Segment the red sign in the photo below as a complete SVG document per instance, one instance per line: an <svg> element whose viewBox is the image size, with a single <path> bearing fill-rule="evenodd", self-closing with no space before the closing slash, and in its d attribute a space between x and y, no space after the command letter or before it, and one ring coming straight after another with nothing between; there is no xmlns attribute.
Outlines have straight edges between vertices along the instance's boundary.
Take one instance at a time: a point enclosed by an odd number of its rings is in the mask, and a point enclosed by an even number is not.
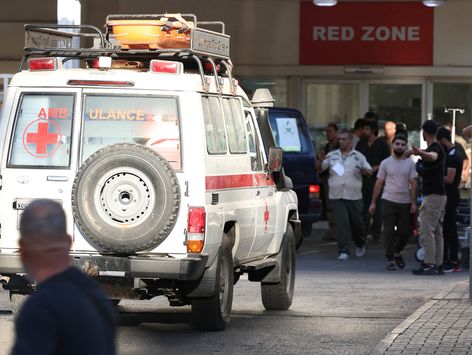
<svg viewBox="0 0 472 355"><path fill-rule="evenodd" d="M322 7L316 6L310 1L301 1L300 6L300 64L307 65L433 65L433 9L426 7L420 2L340 2L334 7Z"/></svg>

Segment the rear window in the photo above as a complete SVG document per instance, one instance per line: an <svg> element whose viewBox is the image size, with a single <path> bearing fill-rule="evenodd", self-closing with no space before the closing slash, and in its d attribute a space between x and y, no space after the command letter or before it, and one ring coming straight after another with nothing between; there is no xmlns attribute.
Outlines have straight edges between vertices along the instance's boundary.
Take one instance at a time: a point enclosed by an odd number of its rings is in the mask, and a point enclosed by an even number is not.
<svg viewBox="0 0 472 355"><path fill-rule="evenodd" d="M169 97L98 95L86 95L83 112L84 120L82 161L86 160L91 154L106 146L118 143L138 143L152 148L166 158L174 169L181 169L180 134L177 98Z"/></svg>
<svg viewBox="0 0 472 355"><path fill-rule="evenodd" d="M24 93L21 97L15 120L15 125L9 157L9 167L34 167L57 168L67 168L70 164L72 122L74 102L74 94L54 94Z"/></svg>
<svg viewBox="0 0 472 355"><path fill-rule="evenodd" d="M307 144L306 139L303 135L303 126L301 120L297 117L282 113L271 114L270 121L272 130L276 144L283 149L284 152L306 152L309 150Z"/></svg>

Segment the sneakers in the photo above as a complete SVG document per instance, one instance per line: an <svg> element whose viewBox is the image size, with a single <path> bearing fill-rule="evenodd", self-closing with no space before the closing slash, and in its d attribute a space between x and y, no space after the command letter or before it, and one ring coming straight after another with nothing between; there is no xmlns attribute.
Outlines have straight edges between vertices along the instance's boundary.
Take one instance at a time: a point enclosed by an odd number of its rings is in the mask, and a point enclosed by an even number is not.
<svg viewBox="0 0 472 355"><path fill-rule="evenodd" d="M399 267L397 268L403 269L405 266L406 265L402 256L400 255L396 256L394 258L395 264Z"/></svg>
<svg viewBox="0 0 472 355"><path fill-rule="evenodd" d="M347 260L349 259L349 255L346 253L340 253L338 257L338 260Z"/></svg>
<svg viewBox="0 0 472 355"><path fill-rule="evenodd" d="M459 262L446 262L444 265L443 270L448 273L453 272L461 272L462 270L462 268Z"/></svg>
<svg viewBox="0 0 472 355"><path fill-rule="evenodd" d="M430 276L439 275L438 269L433 265L426 264L422 264L419 269L415 270L411 270L414 275L423 276Z"/></svg>
<svg viewBox="0 0 472 355"><path fill-rule="evenodd" d="M387 268L387 270L392 271L396 270L397 268L396 263L393 261L388 261Z"/></svg>
<svg viewBox="0 0 472 355"><path fill-rule="evenodd" d="M361 257L365 255L366 251L365 245L361 247L357 247L356 250L356 255L357 257Z"/></svg>

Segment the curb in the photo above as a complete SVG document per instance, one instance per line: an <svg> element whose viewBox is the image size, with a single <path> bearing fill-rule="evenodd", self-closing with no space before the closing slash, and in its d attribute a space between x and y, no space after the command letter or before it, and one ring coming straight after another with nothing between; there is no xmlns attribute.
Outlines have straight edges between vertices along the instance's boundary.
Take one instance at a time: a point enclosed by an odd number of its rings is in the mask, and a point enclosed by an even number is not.
<svg viewBox="0 0 472 355"><path fill-rule="evenodd" d="M424 304L413 313L388 334L385 337L368 355L376 355L385 354L385 353L398 336L405 332L406 330L428 310L437 303L443 300L449 300L448 296L450 295L458 288L469 283L468 279L467 281L461 281L456 283L444 290L440 292L436 295L429 301Z"/></svg>
<svg viewBox="0 0 472 355"><path fill-rule="evenodd" d="M397 337L407 330L407 329L429 309L439 301L437 300L430 300L423 305L401 323L384 338L369 354L372 355L377 355L384 354Z"/></svg>

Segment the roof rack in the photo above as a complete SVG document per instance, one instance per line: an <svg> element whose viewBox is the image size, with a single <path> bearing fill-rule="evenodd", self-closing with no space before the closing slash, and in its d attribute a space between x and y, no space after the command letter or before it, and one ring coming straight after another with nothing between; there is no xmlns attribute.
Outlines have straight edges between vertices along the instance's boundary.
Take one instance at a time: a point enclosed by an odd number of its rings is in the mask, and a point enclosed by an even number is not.
<svg viewBox="0 0 472 355"><path fill-rule="evenodd" d="M194 14L155 14L151 15L109 15L106 19L107 23L118 20L170 20L162 26L168 25L175 18L188 20L192 28L183 28L189 33L190 41L188 48L132 49L122 49L111 30L111 26L107 25L105 34L96 26L86 25L31 24L25 24L25 54L18 69L22 70L28 58L33 57L62 57L64 62L71 59L88 60L103 56L119 59L148 61L154 59L161 58L185 62L192 61L196 62L200 75L204 92L209 90L209 84L205 78L203 62L208 62L212 64L212 70L218 92L221 92L221 84L218 76L217 63L224 67L224 72L229 79L232 92L236 92L236 85L232 77L232 65L229 55L230 36L225 33L225 24L220 21L198 21ZM93 46L84 48L74 48L72 40L75 38L92 39ZM218 26L221 31L214 31L199 26Z"/></svg>

